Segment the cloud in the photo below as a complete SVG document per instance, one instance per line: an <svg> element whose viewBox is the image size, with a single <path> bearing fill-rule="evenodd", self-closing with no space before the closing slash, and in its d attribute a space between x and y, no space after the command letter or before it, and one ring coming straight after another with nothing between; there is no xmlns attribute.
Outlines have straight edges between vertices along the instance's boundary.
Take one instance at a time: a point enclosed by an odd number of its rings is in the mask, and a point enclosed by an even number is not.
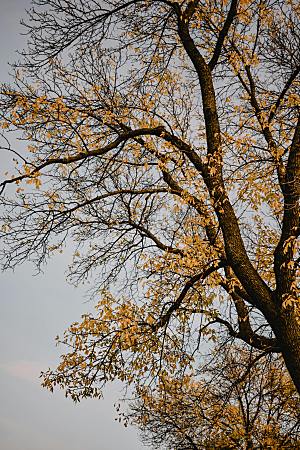
<svg viewBox="0 0 300 450"><path fill-rule="evenodd" d="M9 362L0 364L0 369L12 376L20 379L32 382L37 382L39 378L40 372L45 368L45 364L41 362L35 361L18 360L18 361Z"/></svg>

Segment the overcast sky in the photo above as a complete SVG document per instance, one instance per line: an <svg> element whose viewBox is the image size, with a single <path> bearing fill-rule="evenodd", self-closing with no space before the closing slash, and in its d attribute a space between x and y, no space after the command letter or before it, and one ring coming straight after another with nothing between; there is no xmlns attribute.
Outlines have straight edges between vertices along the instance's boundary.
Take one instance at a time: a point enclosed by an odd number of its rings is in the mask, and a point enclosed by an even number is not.
<svg viewBox="0 0 300 450"><path fill-rule="evenodd" d="M60 350L55 347L54 339L57 334L61 334L71 322L79 319L81 314L90 311L93 307L92 303L86 303L83 289L70 287L65 280L65 271L68 261L67 255L62 255L52 260L45 270L45 274L33 277L34 269L28 264L22 265L13 273L0 274L1 287L0 292L0 414L0 450L140 450L144 448L138 440L135 430L131 428L126 429L113 419L117 416L112 405L118 398L117 386L106 389L104 400L85 400L76 406L60 392L50 393L40 387L39 372L57 363ZM1 48L0 81L9 81L7 60L16 60L14 51L23 46L25 37L20 36L21 28L19 21L30 4L30 0L0 0L0 18ZM5 158L0 154L0 171L3 176Z"/></svg>

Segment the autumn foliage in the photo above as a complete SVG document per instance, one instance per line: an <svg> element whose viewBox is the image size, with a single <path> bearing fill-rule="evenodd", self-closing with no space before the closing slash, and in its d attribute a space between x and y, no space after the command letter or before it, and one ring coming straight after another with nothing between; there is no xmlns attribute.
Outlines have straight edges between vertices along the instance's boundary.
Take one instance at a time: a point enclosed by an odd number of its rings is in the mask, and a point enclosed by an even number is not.
<svg viewBox="0 0 300 450"><path fill-rule="evenodd" d="M96 309L71 326L60 340L68 345L57 369L45 372L43 384L49 388L59 385L75 400L90 396L101 396L101 388L109 381L117 379L141 389L150 384L193 376L205 351L220 334L264 354L281 354L296 388L300 393L299 222L300 173L300 8L298 0L200 0L179 2L171 0L89 0L34 0L27 19L28 45L15 69L15 78L11 85L2 85L0 103L4 150L11 152L15 163L13 172L5 175L1 184L3 267L9 268L29 259L39 267L55 252L61 252L71 243L75 248L69 271L70 280L76 283L93 280L92 294L97 298ZM14 148L10 143L9 132L15 132L28 144L26 149Z"/></svg>
<svg viewBox="0 0 300 450"><path fill-rule="evenodd" d="M286 449L295 449L299 447L300 416L299 411L299 398L283 364L282 359L270 354L265 356L242 346L238 348L218 343L209 357L202 363L193 377L186 376L165 380L153 388L140 388L136 402L131 402L131 409L126 418L138 427L144 442L154 448L170 450L227 449L251 449L255 448Z"/></svg>

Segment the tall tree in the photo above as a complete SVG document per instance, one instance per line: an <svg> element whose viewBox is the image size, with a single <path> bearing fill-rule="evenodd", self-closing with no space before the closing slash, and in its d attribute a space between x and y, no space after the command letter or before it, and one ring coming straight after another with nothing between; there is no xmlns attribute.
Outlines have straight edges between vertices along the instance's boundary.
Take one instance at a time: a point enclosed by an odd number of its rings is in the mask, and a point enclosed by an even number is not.
<svg viewBox="0 0 300 450"><path fill-rule="evenodd" d="M13 152L16 168L1 183L3 263L5 269L30 258L39 266L54 252L62 250L70 238L77 246L70 269L70 278L80 283L93 272L94 290L100 298L95 315L87 315L67 331L64 340L70 349L55 372L46 372L44 383L51 388L58 383L77 401L84 396L101 396L100 388L108 380L118 378L128 383L144 383L155 378L163 379L182 372L192 372L199 356L202 338L213 339L215 333L222 332L264 352L280 352L299 393L300 391L299 251L300 142L299 85L300 57L300 8L298 0L201 0L179 2L170 0L33 0L28 19L29 44L16 68L14 84L2 86L1 104L2 132L17 131L29 146L22 153L4 141L2 148Z"/></svg>

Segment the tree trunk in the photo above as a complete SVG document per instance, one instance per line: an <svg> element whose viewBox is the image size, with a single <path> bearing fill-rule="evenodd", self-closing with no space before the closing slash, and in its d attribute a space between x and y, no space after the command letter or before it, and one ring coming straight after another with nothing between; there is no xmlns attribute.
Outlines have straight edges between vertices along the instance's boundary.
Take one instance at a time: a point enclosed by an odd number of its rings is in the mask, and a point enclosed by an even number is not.
<svg viewBox="0 0 300 450"><path fill-rule="evenodd" d="M298 322L295 317L295 313L289 308L282 310L278 321L274 330L276 336L279 342L282 349L282 354L287 368L298 392L300 395L300 321Z"/></svg>

